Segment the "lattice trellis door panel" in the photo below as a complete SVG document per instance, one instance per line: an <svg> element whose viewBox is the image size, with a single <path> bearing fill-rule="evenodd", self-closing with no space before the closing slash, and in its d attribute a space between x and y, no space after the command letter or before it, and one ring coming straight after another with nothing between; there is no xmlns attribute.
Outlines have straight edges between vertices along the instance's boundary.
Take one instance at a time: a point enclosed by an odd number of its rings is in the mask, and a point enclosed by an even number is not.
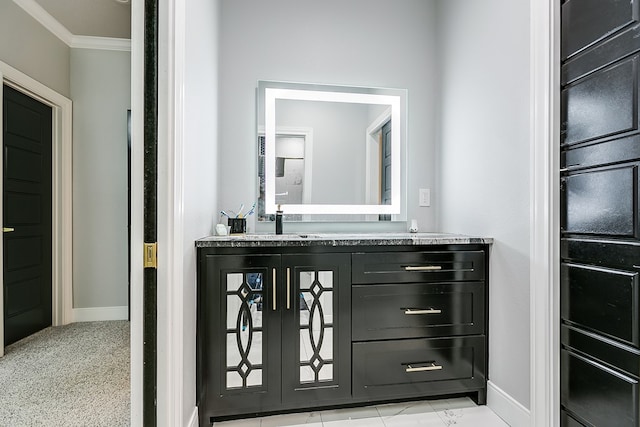
<svg viewBox="0 0 640 427"><path fill-rule="evenodd" d="M300 384L316 383L326 381L334 381L334 350L333 339L334 335L333 312L333 296L334 276L333 271L302 271L299 276L300 290L300 306L299 325L300 347Z"/></svg>
<svg viewBox="0 0 640 427"><path fill-rule="evenodd" d="M227 278L226 300L227 306L226 315L227 319L226 328L226 389L233 389L263 386L263 355L264 351L262 313L263 315L264 287L264 278L262 273L228 273Z"/></svg>

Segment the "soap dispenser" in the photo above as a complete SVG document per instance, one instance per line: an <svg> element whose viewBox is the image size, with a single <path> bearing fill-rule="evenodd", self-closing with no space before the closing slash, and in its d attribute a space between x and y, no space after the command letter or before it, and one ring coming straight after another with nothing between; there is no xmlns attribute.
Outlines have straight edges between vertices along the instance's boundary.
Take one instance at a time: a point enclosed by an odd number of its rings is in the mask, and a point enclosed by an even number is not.
<svg viewBox="0 0 640 427"><path fill-rule="evenodd" d="M281 205L279 204L277 205L275 231L276 235L281 235L282 233L282 226L283 212L281 209Z"/></svg>

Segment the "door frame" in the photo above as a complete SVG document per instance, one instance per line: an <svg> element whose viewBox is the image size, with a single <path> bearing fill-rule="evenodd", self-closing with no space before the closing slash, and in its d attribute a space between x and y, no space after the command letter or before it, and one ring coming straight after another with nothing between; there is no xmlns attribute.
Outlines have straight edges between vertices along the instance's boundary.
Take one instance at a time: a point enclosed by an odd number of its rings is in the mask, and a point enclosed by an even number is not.
<svg viewBox="0 0 640 427"><path fill-rule="evenodd" d="M380 142L377 137L377 134L387 122L391 120L391 107L390 107L370 123L366 129L365 134L365 175L367 179L365 183L365 188L366 204L374 203L371 176L377 171L378 175L378 179L375 181L377 185L377 196L375 203L379 203L381 175L380 168L380 160L378 160L378 164L372 164L372 152L374 148L380 153ZM378 219L378 215L372 215L372 218Z"/></svg>
<svg viewBox="0 0 640 427"><path fill-rule="evenodd" d="M282 126L276 128L276 138L279 136L292 137L296 137L304 139L304 165L305 171L303 181L303 203L311 203L312 170L313 148L313 128L308 127ZM260 126L258 130L258 137L265 137L265 131L264 126Z"/></svg>
<svg viewBox="0 0 640 427"><path fill-rule="evenodd" d="M560 106L560 5L554 0L537 1L530 0L530 95L531 99L530 128L530 202L530 342L531 350L530 373L530 426L558 426L560 421L559 368L560 337L559 326L559 255L560 219L559 182L560 154L559 150Z"/></svg>
<svg viewBox="0 0 640 427"><path fill-rule="evenodd" d="M0 60L0 82L9 86L51 107L52 111L52 217L52 326L68 325L72 320L72 214L72 101L41 83L5 63ZM0 357L4 356L4 313L3 292L0 292ZM0 240L0 268L3 268L3 242ZM3 86L0 84L0 99L3 99ZM3 153L0 149L0 162L3 162ZM0 199L0 212L4 209ZM0 117L3 111L0 103ZM0 193L2 190L2 183L0 179ZM0 143L2 143L2 133L0 133Z"/></svg>
<svg viewBox="0 0 640 427"><path fill-rule="evenodd" d="M130 207L131 213L131 245L129 254L131 269L129 278L130 282L130 298L129 302L130 318L130 389L131 414L130 425L135 426L143 425L143 367L144 363L143 350L144 301L143 284L143 267L144 191L144 29L145 21L143 1L131 1L131 203Z"/></svg>
<svg viewBox="0 0 640 427"><path fill-rule="evenodd" d="M530 335L531 353L530 376L530 425L559 426L559 197L558 193L559 171L559 7L554 0L537 1L530 0L530 89L531 103L530 128L530 202ZM158 401L166 420L179 420L183 407L182 397L185 392L179 384L184 369L181 356L175 349L181 349L183 301L181 293L175 289L173 296L177 297L166 302L176 324L166 328L169 317L158 326L164 347L175 351L159 352L159 374ZM184 80L184 71L178 64L183 55L185 35L185 5L171 0L163 0L163 5L169 5L169 17L161 31L169 29L175 38L168 40L169 64L169 75L163 83L169 87L168 92L182 101L180 89ZM183 118L175 104L171 110L163 112L168 123L172 123L175 150L167 155L166 164L178 166L172 173L172 184L180 190L182 184L181 167L182 132ZM181 279L182 257L178 250L163 250L172 274L159 270L159 280L166 276ZM178 208L174 211L166 208L168 214L164 225L177 225L172 237L180 241L182 212Z"/></svg>
<svg viewBox="0 0 640 427"><path fill-rule="evenodd" d="M183 160L185 139L184 116L184 90L186 78L185 60L186 52L186 2L171 0L157 0L159 9L158 28L159 35L158 48L158 130L157 226L158 259L163 261L158 263L157 276L157 302L158 308L157 329L157 420L159 426L183 426L185 396L189 396L194 390L184 390L185 361L184 356L184 335L185 299L183 283L185 250L184 244L184 167ZM190 426L197 426L197 409L190 417Z"/></svg>

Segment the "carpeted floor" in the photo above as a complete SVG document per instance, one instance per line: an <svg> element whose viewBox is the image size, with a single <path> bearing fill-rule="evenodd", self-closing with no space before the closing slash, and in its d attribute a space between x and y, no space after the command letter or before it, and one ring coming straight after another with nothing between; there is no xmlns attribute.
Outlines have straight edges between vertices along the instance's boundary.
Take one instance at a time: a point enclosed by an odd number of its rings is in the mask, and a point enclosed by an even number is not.
<svg viewBox="0 0 640 427"><path fill-rule="evenodd" d="M65 326L46 329L5 348L5 357L0 358L0 426L15 427L40 426L115 427L130 426L130 365L129 322L123 321L77 323Z"/></svg>

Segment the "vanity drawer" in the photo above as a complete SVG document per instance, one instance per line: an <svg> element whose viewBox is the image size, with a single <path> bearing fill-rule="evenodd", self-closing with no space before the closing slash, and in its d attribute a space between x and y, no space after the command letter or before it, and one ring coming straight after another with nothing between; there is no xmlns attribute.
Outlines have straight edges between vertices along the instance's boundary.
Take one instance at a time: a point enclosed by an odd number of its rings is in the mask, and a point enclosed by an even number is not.
<svg viewBox="0 0 640 427"><path fill-rule="evenodd" d="M353 343L352 351L353 359L353 394L358 397L403 396L452 393L460 392L475 388L479 389L485 386L484 368L485 364L485 337L457 337L459 338L417 339Z"/></svg>
<svg viewBox="0 0 640 427"><path fill-rule="evenodd" d="M484 251L417 251L411 252L353 253L352 258L352 283L396 283L473 280L484 280L485 266Z"/></svg>
<svg viewBox="0 0 640 427"><path fill-rule="evenodd" d="M357 341L384 339L411 338L484 334L484 310L485 306L484 295L484 282L455 282L453 283L416 283L385 285L356 285L352 287L352 340Z"/></svg>

